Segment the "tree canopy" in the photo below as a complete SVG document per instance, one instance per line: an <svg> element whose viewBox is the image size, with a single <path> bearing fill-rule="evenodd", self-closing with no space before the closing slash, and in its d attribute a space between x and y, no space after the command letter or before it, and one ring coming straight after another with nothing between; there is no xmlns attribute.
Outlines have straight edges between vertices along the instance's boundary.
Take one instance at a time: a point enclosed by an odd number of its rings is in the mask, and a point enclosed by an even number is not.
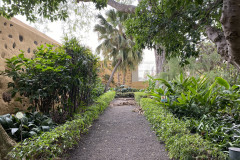
<svg viewBox="0 0 240 160"><path fill-rule="evenodd" d="M130 36L127 36L125 33L124 21L129 17L129 15L125 13L121 12L117 12L113 10L109 10L106 14L106 19L103 15L98 15L99 22L100 23L95 25L94 30L94 31L98 33L99 37L100 42L101 41L100 45L96 48L97 53L102 53L106 61L112 61L112 65L115 66L110 77L105 90L107 90L115 72L117 68L118 69L125 71L129 68L133 68L141 62L142 58L142 51L140 50L135 50L133 46L135 45L134 39Z"/></svg>
<svg viewBox="0 0 240 160"><path fill-rule="evenodd" d="M61 20L65 20L68 16L68 7L62 5L67 3L67 0L33 0L35 1L29 0L20 0L22 1L16 0L11 0L13 1L6 0L2 0L2 4L0 1L0 16L3 16L9 18L19 14L21 15L25 15L28 21L34 21L37 19L37 15L41 16L48 19L52 21L60 19ZM89 1L95 3L96 7L96 8L100 9L107 6L107 0L83 0L85 1ZM80 1L78 0L74 2L77 3Z"/></svg>
<svg viewBox="0 0 240 160"><path fill-rule="evenodd" d="M136 14L135 18L129 20L127 27L128 33L132 35L136 38L138 48L157 48L157 45L160 44L164 47L168 57L177 56L181 57L183 64L187 57L193 56L197 56L199 52L197 45L203 38L204 31L205 29L205 25L210 25L220 29L221 26L219 22L221 12L220 8L222 4L221 2L205 1L198 1L192 2L183 0L174 2L169 0L162 1L156 0L148 1L150 0L142 0L136 10Z"/></svg>
<svg viewBox="0 0 240 160"><path fill-rule="evenodd" d="M117 10L128 13L135 13L135 18L129 20L127 26L128 34L133 35L137 42L137 48L143 48L147 47L155 49L157 44L161 44L166 50L168 57L175 56L181 57L182 63L186 63L185 58L192 56L197 56L199 53L197 45L205 36L217 46L218 52L222 57L222 58L240 69L240 51L239 47L240 39L240 12L239 8L240 0L196 0L192 1L186 0L140 0L140 2L137 6L122 4L115 0L76 0L76 3L83 2L94 2L99 10L107 5L111 6ZM33 21L36 19L35 15L38 14L51 20L62 19L64 20L67 16L66 8L61 8L61 4L66 3L66 0L58 0L54 1L44 0L38 0L34 1L24 0L21 1L15 0L10 1L6 0L2 0L3 4L0 5L0 15L7 17L11 17L17 14L21 14L26 16L28 20Z"/></svg>
<svg viewBox="0 0 240 160"><path fill-rule="evenodd" d="M222 57L225 60L234 65L239 69L240 60L240 51L238 45L240 40L240 34L239 30L240 26L239 22L240 16L240 12L238 4L239 2L232 0L198 0L194 1L184 0L179 0L175 1L171 0L142 0L136 10L136 17L128 21L127 29L129 34L133 35L136 39L137 43L137 47L142 48L148 47L151 48L157 48L158 43L165 47L168 57L177 56L181 57L182 63L186 63L186 58L193 56L197 56L199 52L197 45L206 37L213 42L217 46L218 52Z"/></svg>

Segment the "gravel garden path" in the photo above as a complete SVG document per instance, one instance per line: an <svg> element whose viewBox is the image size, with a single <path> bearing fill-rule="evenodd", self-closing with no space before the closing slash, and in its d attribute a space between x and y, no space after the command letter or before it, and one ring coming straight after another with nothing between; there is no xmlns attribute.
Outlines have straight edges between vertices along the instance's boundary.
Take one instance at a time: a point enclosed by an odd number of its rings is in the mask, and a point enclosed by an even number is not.
<svg viewBox="0 0 240 160"><path fill-rule="evenodd" d="M93 125L89 130L88 134L82 136L79 146L75 149L69 152L67 160L169 160L164 145L159 142L154 132L152 131L148 122L143 115L139 114L140 110L136 109L135 103L133 99L120 98L114 100L106 110Z"/></svg>

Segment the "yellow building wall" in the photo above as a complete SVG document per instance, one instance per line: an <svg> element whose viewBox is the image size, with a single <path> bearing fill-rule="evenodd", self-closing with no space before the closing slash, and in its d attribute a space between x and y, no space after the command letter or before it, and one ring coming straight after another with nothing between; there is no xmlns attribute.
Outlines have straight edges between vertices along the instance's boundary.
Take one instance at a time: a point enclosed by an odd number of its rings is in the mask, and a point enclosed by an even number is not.
<svg viewBox="0 0 240 160"><path fill-rule="evenodd" d="M59 43L42 33L35 29L14 18L13 17L10 21L2 17L0 17L0 72L5 70L5 66L6 66L5 62L6 58L10 58L16 55L20 54L20 50L24 50L25 57L30 58L33 56L33 52L36 48L42 44L55 44L60 45ZM11 80L11 79L5 76L0 75L0 115L8 113L13 113L15 109L16 108L23 109L27 107L18 102L11 100L9 102L5 102L4 99L8 98L10 94L7 85Z"/></svg>
<svg viewBox="0 0 240 160"><path fill-rule="evenodd" d="M125 74L125 83L123 83L124 79L124 73L121 71L116 71L113 79L114 83L109 84L111 85L109 86L114 87L124 84L127 88L128 87L139 89L144 89L148 87L148 84L144 82L141 81L133 82L132 76L132 72L129 68ZM107 64L104 64L104 62L100 62L100 71L99 75L101 78L103 83L107 84L108 79L104 78L105 75L109 75L110 76L112 72L113 68L111 62L107 62Z"/></svg>

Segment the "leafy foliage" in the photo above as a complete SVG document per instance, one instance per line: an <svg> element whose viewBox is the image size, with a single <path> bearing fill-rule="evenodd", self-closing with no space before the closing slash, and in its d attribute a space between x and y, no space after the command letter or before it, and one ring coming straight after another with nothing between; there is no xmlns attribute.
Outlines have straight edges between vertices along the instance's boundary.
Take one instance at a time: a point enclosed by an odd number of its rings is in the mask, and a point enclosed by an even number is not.
<svg viewBox="0 0 240 160"><path fill-rule="evenodd" d="M17 93L28 98L32 105L29 109L35 110L38 109L44 113L48 113L52 108L54 111L54 105L57 104L71 115L75 112L81 111L81 106L86 106L92 102L94 98L103 93L101 89L103 87L99 84L99 80L97 76L98 60L87 47L82 47L77 40L75 38L66 41L64 47L55 47L51 45L41 46L38 49L35 53L35 57L31 59L25 58L23 53L17 56L7 60L7 68L5 72L7 76L11 77L14 81L9 83L9 87L13 87L12 91L13 97Z"/></svg>
<svg viewBox="0 0 240 160"><path fill-rule="evenodd" d="M123 93L119 92L121 93L116 93L115 99L116 98L133 98L134 97L134 93L132 92L125 92Z"/></svg>
<svg viewBox="0 0 240 160"><path fill-rule="evenodd" d="M198 47L200 52L199 57L195 58L196 57L193 57L186 59L189 63L189 64L183 67L179 64L181 60L179 58L175 57L168 60L164 63L164 72L162 72L156 77L170 81L177 77L181 73L185 76L190 76L199 77L203 75L204 75L208 78L210 82L214 83L215 79L215 77L221 77L225 79L232 85L236 84L239 80L238 72L236 68L230 64L223 61L221 57L217 52L217 50L213 43L201 43ZM155 81L150 81L153 82Z"/></svg>
<svg viewBox="0 0 240 160"><path fill-rule="evenodd" d="M61 48L53 49L54 45L46 45L45 48L42 44L35 53L35 57L32 59L25 58L23 53L19 54L19 55L7 60L7 68L5 71L7 76L11 77L14 80L7 85L12 88L12 95L15 96L17 92L22 96L28 97L32 105L29 109L36 110L37 107L41 112L46 113L53 107L54 103L59 101L59 97L67 86L63 83L68 77L64 74L68 68L67 64L71 57L65 53L65 51Z"/></svg>
<svg viewBox="0 0 240 160"><path fill-rule="evenodd" d="M189 128L192 133L199 133L203 137L216 145L214 146L226 152L230 146L240 147L238 138L237 138L240 134L239 130L240 116L239 99L238 97L240 89L238 85L231 86L227 81L220 77L216 77L214 82L212 83L205 77L196 78L192 77L184 78L182 73L178 78L172 81L167 81L163 79L157 79L160 83L159 88L153 89L151 95L157 100L159 104L163 106L172 113L179 118L186 120L186 123L189 123ZM168 95L168 103L162 103L161 101L161 95Z"/></svg>
<svg viewBox="0 0 240 160"><path fill-rule="evenodd" d="M99 81L97 73L99 64L98 63L98 59L91 52L88 48L84 47L81 46L78 41L74 38L73 39L67 40L65 43L64 48L69 56L71 56L71 59L68 65L70 65L69 66L65 73L68 78L64 85L68 87L63 97L65 98L68 97L65 102L63 102L65 109L71 113L73 113L80 109L79 106L86 106L90 104L93 100L95 97L99 96L104 92L100 89L103 87L99 85ZM100 90L99 91L97 88L98 86Z"/></svg>
<svg viewBox="0 0 240 160"><path fill-rule="evenodd" d="M65 20L68 16L67 7L62 7L68 2L65 0L58 0L54 1L44 0L33 0L35 1L23 0L20 1L16 0L10 0L12 1L6 0L2 0L0 4L0 16L3 16L7 18L10 18L20 14L26 16L27 20L32 21L34 22L37 18L37 15L50 20L52 21L61 20ZM91 0L96 4L96 8L99 9L106 7L108 1L104 0Z"/></svg>
<svg viewBox="0 0 240 160"><path fill-rule="evenodd" d="M163 106L159 106L153 99L143 98L139 101L141 106L145 112L144 114L148 120L152 125L152 126L160 140L165 142L167 150L168 150L170 159L171 158L183 160L188 159L226 159L226 155L225 155L216 148L214 148L212 144L205 140L198 134L191 134L187 127L189 127L187 123L176 118L175 118L173 114L166 110Z"/></svg>
<svg viewBox="0 0 240 160"><path fill-rule="evenodd" d="M75 115L73 120L67 122L63 125L57 127L49 132L46 132L38 136L24 140L24 142L17 145L9 154L9 159L19 160L24 158L29 159L51 159L58 156L63 154L66 150L77 144L78 140L79 140L82 133L87 133L88 129L93 122L93 120L97 119L99 114L103 112L108 105L114 98L116 92L108 92L99 97L92 106L88 107L86 111L83 113Z"/></svg>
<svg viewBox="0 0 240 160"><path fill-rule="evenodd" d="M117 92L125 93L126 92L136 92L140 90L138 89L134 89L136 88L127 87L126 85L122 85L113 89Z"/></svg>
<svg viewBox="0 0 240 160"><path fill-rule="evenodd" d="M134 95L135 100L138 104L139 105L140 104L140 100L143 98L147 98L148 96L148 94L144 92L135 92Z"/></svg>
<svg viewBox="0 0 240 160"><path fill-rule="evenodd" d="M126 33L124 25L123 25L125 20L130 17L127 13L117 12L113 10L110 10L106 12L107 19L102 15L98 15L99 23L94 26L94 32L98 32L99 36L98 36L100 41L101 41L100 45L96 48L96 52L99 54L101 53L104 57L104 61L112 61L112 66L115 66L110 77L108 82L106 85L106 91L108 88L110 83L111 83L113 76L117 69L122 69L125 73L129 68L133 69L134 68L141 62L142 58L142 50L138 50L133 47L135 43L133 38L131 36L127 36Z"/></svg>
<svg viewBox="0 0 240 160"><path fill-rule="evenodd" d="M210 25L218 27L221 26L219 20L220 20L222 1L212 1L204 0L199 3L196 1L191 1L187 0L182 1L162 0L142 0L136 9L136 13L134 18L128 20L127 25L127 33L133 36L136 40L136 44L137 48L145 48L145 47L158 49L158 45L164 46L166 52L168 57L172 57L176 56L181 59L181 64L187 64L186 58L192 56L196 56L200 53L196 45L201 41L201 37L204 32L204 28L206 25Z"/></svg>
<svg viewBox="0 0 240 160"><path fill-rule="evenodd" d="M50 118L45 115L42 114L38 112L31 113L27 112L24 115L23 119L22 117L22 138L25 139L34 136L38 135L43 132L49 131L54 128L56 126ZM14 139L14 140L19 141L21 140L21 120L19 119L14 115L7 114L5 115L0 116L0 123L8 134L8 135Z"/></svg>

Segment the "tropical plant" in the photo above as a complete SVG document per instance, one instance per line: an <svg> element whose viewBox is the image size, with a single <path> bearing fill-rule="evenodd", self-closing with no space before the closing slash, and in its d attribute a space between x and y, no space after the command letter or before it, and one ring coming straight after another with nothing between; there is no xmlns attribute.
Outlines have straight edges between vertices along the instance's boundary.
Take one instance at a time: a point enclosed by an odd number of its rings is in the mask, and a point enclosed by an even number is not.
<svg viewBox="0 0 240 160"><path fill-rule="evenodd" d="M111 60L114 67L114 68L105 88L105 92L107 90L113 78L114 74L119 67L123 70L126 71L127 68L134 68L142 59L142 54L141 50L135 50L133 46L135 45L133 38L126 35L125 33L125 29L123 24L125 20L130 16L124 13L118 12L117 12L113 10L109 10L106 14L107 18L105 19L102 15L98 15L99 23L100 24L95 25L94 30L96 32L98 32L101 43L97 48L96 51L98 54L102 53L106 61Z"/></svg>
<svg viewBox="0 0 240 160"><path fill-rule="evenodd" d="M160 82L160 87L152 90L152 94L159 103L163 104L161 101L161 96L165 95L169 97L168 99L168 103L164 103L171 111L179 117L187 116L188 117L200 118L204 114L211 112L216 113L221 110L218 104L221 96L222 95L218 93L222 90L223 91L222 87L229 89L230 87L227 81L220 77L216 77L215 83L210 84L207 78L203 76L199 78L192 77L184 78L182 73L174 80L169 82L163 79L154 79ZM224 103L219 103L222 104Z"/></svg>
<svg viewBox="0 0 240 160"><path fill-rule="evenodd" d="M33 136L38 135L42 132L50 131L51 129L55 128L56 125L53 123L52 119L44 115L39 112L36 112L32 113L26 112L21 120L19 119L14 115L7 114L5 115L0 116L0 123L6 131L10 137L12 137L14 140L19 141L21 140L21 131L22 133L22 139L25 139ZM21 126L22 124L22 128Z"/></svg>
<svg viewBox="0 0 240 160"><path fill-rule="evenodd" d="M220 148L215 148L215 141L209 141L205 139L199 135L190 133L188 128L188 124L184 121L177 118L162 105L160 106L152 99L146 98L142 98L138 101L140 101L140 105L144 111L144 114L152 126L153 129L158 137L160 141L164 141L166 145L165 145L169 153L169 157L171 158L183 160L194 159L226 159L227 155L221 152Z"/></svg>
<svg viewBox="0 0 240 160"><path fill-rule="evenodd" d="M157 100L160 105L164 107L171 112L177 117L185 121L191 133L197 133L207 140L213 143L215 147L223 151L227 151L229 147L239 147L239 140L238 138L240 135L239 129L240 117L239 97L240 87L237 85L230 86L230 85L227 81L220 77L216 77L214 82L203 76L198 78L192 77L184 78L183 73L175 79L171 81L167 81L163 79L156 79L152 81L160 81L160 87L152 88L151 93L155 100ZM161 100L161 96L165 95L168 97L168 101L164 103Z"/></svg>

